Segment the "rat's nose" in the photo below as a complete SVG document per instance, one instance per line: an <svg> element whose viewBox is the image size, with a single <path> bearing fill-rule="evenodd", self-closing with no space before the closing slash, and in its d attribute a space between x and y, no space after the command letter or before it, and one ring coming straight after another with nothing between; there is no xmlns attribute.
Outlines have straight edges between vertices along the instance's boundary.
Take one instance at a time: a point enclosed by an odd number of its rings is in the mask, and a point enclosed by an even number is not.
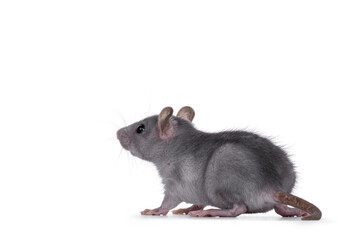
<svg viewBox="0 0 360 240"><path fill-rule="evenodd" d="M120 128L117 132L117 139L120 140L121 134L121 130Z"/></svg>
<svg viewBox="0 0 360 240"><path fill-rule="evenodd" d="M130 140L124 128L123 128L119 130L118 129L116 136L117 134L117 139L118 139L121 145L121 146L127 150L129 149L130 144Z"/></svg>

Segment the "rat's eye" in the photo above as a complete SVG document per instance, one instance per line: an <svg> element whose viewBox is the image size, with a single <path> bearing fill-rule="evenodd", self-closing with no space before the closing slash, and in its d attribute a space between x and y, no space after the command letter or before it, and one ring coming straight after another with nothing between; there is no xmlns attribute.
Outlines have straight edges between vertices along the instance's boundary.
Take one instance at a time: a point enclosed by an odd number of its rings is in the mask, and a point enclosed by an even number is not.
<svg viewBox="0 0 360 240"><path fill-rule="evenodd" d="M136 131L139 135L140 134L144 132L145 130L145 126L146 125L142 124L139 126L138 127Z"/></svg>

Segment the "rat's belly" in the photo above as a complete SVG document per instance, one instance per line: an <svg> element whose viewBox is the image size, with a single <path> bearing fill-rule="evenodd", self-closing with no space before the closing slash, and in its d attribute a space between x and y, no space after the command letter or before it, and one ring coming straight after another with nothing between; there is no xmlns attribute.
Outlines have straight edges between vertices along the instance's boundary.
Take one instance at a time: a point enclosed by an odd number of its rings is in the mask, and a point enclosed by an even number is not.
<svg viewBox="0 0 360 240"><path fill-rule="evenodd" d="M173 190L174 190L175 195L180 198L183 202L200 205L207 205L208 203L207 197L200 183L194 182L182 182L180 183L175 185Z"/></svg>
<svg viewBox="0 0 360 240"><path fill-rule="evenodd" d="M188 203L202 205L208 205L208 200L206 192L205 192L203 176L204 168L203 164L194 157L196 156L187 155L180 161L174 167L174 172L169 177L173 177L173 181L171 181L171 190L175 196L176 196L182 201Z"/></svg>

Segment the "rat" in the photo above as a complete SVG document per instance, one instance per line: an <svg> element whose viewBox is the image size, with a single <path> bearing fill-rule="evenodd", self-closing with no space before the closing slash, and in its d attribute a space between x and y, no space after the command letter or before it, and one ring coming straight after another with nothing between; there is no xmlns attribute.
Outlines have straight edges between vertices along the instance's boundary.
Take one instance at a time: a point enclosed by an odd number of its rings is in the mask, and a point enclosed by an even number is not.
<svg viewBox="0 0 360 240"><path fill-rule="evenodd" d="M191 107L185 106L178 111L177 116L173 116L173 109L169 107L164 108L159 115L151 116L117 131L117 137L122 147L136 157L151 162L156 166L164 186L164 198L160 207L153 209L146 209L140 213L143 215L164 216L182 202L190 203L191 207L173 210L172 214L187 214L193 217L236 217L241 214L266 212L274 209L276 213L284 217L299 217L303 220L319 220L322 215L320 209L310 202L291 194L296 181L296 174L293 164L284 150L266 138L254 133L246 131L226 131L215 133L208 133L196 129L192 122L196 113ZM216 207L213 209L203 209L207 206Z"/></svg>

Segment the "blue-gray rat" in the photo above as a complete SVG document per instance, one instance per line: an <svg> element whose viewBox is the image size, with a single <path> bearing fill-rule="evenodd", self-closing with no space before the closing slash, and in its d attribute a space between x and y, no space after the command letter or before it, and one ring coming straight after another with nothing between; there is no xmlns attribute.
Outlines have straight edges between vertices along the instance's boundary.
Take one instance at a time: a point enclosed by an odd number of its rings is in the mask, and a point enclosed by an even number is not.
<svg viewBox="0 0 360 240"><path fill-rule="evenodd" d="M164 184L164 198L160 207L151 210L147 209L141 212L142 215L165 215L172 209L182 202L194 204L189 208L174 210L172 214L188 214L194 217L235 217L244 213L253 213L264 212L274 209L280 215L286 217L301 216L303 220L320 220L322 213L316 206L300 198L290 194L296 181L296 175L293 165L284 150L267 139L254 133L243 131L227 131L216 133L208 133L197 130L192 123L195 113L191 107L186 106L179 110L177 116L173 116L173 109L169 107L164 108L159 115L151 116L117 131L117 136L123 148L131 152L134 156L154 163ZM203 210L207 205L219 208Z"/></svg>

